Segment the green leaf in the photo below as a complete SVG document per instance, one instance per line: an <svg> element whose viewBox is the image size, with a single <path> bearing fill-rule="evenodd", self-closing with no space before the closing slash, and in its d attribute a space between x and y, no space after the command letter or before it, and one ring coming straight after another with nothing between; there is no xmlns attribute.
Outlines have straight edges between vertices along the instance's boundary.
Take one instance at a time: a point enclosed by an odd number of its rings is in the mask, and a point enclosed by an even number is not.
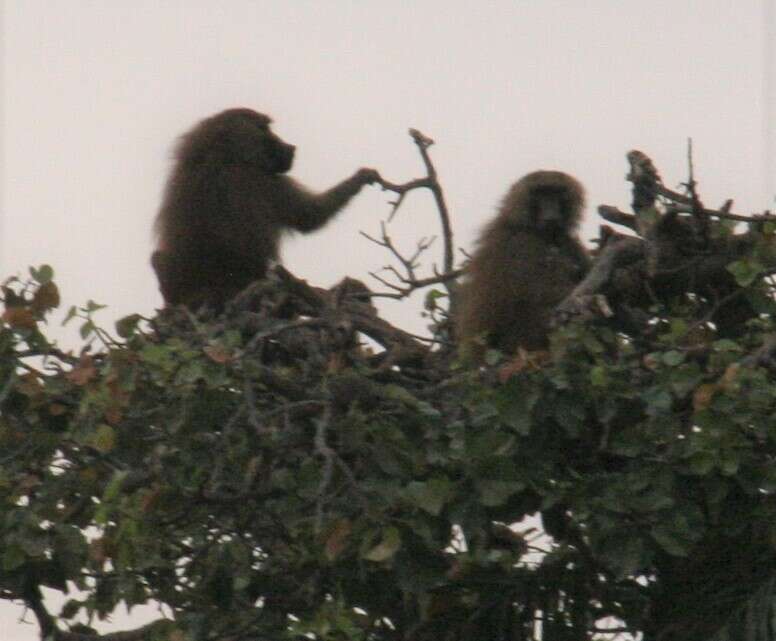
<svg viewBox="0 0 776 641"><path fill-rule="evenodd" d="M714 470L717 464L717 457L708 452L699 452L691 457L689 461L689 467L692 473L698 476L706 476L713 470Z"/></svg>
<svg viewBox="0 0 776 641"><path fill-rule="evenodd" d="M106 305L97 303L92 300L88 300L85 308L87 312L91 314L95 312L106 308Z"/></svg>
<svg viewBox="0 0 776 641"><path fill-rule="evenodd" d="M76 306L71 306L62 322L63 326L70 322L74 318L78 315L78 310Z"/></svg>
<svg viewBox="0 0 776 641"><path fill-rule="evenodd" d="M469 456L476 460L508 455L512 451L517 439L513 434L492 430L488 430L475 435L471 436L467 442L466 450Z"/></svg>
<svg viewBox="0 0 776 641"><path fill-rule="evenodd" d="M731 450L726 450L723 454L720 466L721 473L726 476L733 476L737 474L739 470L741 462L735 451Z"/></svg>
<svg viewBox="0 0 776 641"><path fill-rule="evenodd" d="M654 416L668 413L672 410L673 401L672 396L668 390L659 386L654 386L642 392L642 398L646 405L646 411L650 416Z"/></svg>
<svg viewBox="0 0 776 641"><path fill-rule="evenodd" d="M687 333L688 329L688 324L685 319L677 318L672 318L669 323L670 329L670 338L674 341L681 339Z"/></svg>
<svg viewBox="0 0 776 641"><path fill-rule="evenodd" d="M488 480L479 480L476 484L481 496L483 505L490 507L494 507L502 505L511 497L525 488L525 483Z"/></svg>
<svg viewBox="0 0 776 641"><path fill-rule="evenodd" d="M419 507L432 515L437 516L441 513L442 509L452 496L453 492L453 485L447 478L435 478L425 482L413 481L407 487L407 493L411 500Z"/></svg>
<svg viewBox="0 0 776 641"><path fill-rule="evenodd" d="M52 281L54 277L54 271L52 267L46 264L44 264L37 269L30 267L29 271L35 281L42 285L46 284Z"/></svg>
<svg viewBox="0 0 776 641"><path fill-rule="evenodd" d="M432 289L427 292L425 297L424 304L424 308L428 311L432 311L438 308L437 302L439 299L443 299L447 297L446 293L440 290L436 289Z"/></svg>
<svg viewBox="0 0 776 641"><path fill-rule="evenodd" d="M382 541L363 555L366 560L377 562L383 562L392 558L398 551L401 547L401 539L399 531L396 527L391 526L384 529L382 533Z"/></svg>
<svg viewBox="0 0 776 641"><path fill-rule="evenodd" d="M553 407L553 415L558 424L562 426L570 437L575 438L580 434L580 431L586 417L586 408L584 403L576 399L570 394L563 394L556 398Z"/></svg>
<svg viewBox="0 0 776 641"><path fill-rule="evenodd" d="M693 541L679 533L675 529L671 524L659 524L652 528L650 533L652 537L661 547L664 551L673 556L686 557L692 547Z"/></svg>
<svg viewBox="0 0 776 641"><path fill-rule="evenodd" d="M607 369L601 365L596 365L590 369L590 384L595 387L604 388L609 385L609 378Z"/></svg>
<svg viewBox="0 0 776 641"><path fill-rule="evenodd" d="M382 392L385 397L398 401L412 407L417 407L421 404L420 400L405 388L395 384L389 384L382 387Z"/></svg>
<svg viewBox="0 0 776 641"><path fill-rule="evenodd" d="M103 494L103 501L109 501L115 498L119 495L122 485L129 473L125 471L116 471L107 485Z"/></svg>
<svg viewBox="0 0 776 641"><path fill-rule="evenodd" d="M757 260L753 258L745 258L733 262L727 265L727 270L735 277L737 284L743 287L747 287L753 284L760 276L764 270L764 266Z"/></svg>
<svg viewBox="0 0 776 641"><path fill-rule="evenodd" d="M684 354L681 352L675 350L671 350L664 353L662 359L665 364L670 367L674 367L680 364L684 361Z"/></svg>
<svg viewBox="0 0 776 641"><path fill-rule="evenodd" d="M741 353L743 350L741 345L735 341L728 339L721 339L714 342L713 346L716 352L728 352Z"/></svg>
<svg viewBox="0 0 776 641"><path fill-rule="evenodd" d="M110 426L106 424L101 424L98 428L91 441L92 446L100 452L105 453L110 452L115 446L116 437L114 429Z"/></svg>
<svg viewBox="0 0 776 641"><path fill-rule="evenodd" d="M63 606L60 612L60 617L67 619L71 619L77 615L83 605L81 601L74 599L69 599Z"/></svg>
<svg viewBox="0 0 776 641"><path fill-rule="evenodd" d="M646 567L649 559L644 541L631 531L611 535L605 539L605 544L599 548L599 552L604 561L615 573L618 578L622 579L635 573L640 569Z"/></svg>
<svg viewBox="0 0 776 641"><path fill-rule="evenodd" d="M507 425L512 428L520 435L526 436L530 433L532 422L532 411L540 397L540 392L534 388L526 385L519 385L511 382L503 388L497 399L497 406L501 420Z"/></svg>
<svg viewBox="0 0 776 641"><path fill-rule="evenodd" d="M2 553L2 569L6 571L11 571L23 565L27 559L26 555L20 546L16 544L9 544Z"/></svg>
<svg viewBox="0 0 776 641"><path fill-rule="evenodd" d="M20 544L27 557L42 557L49 547L44 539L38 536L33 537L25 537Z"/></svg>
<svg viewBox="0 0 776 641"><path fill-rule="evenodd" d="M96 327L92 321L88 320L81 325L79 329L79 334L81 339L85 340L94 332Z"/></svg>
<svg viewBox="0 0 776 641"><path fill-rule="evenodd" d="M137 329L138 323L142 320L142 316L139 314L131 314L116 321L115 326L117 334L122 338L127 338L133 335Z"/></svg>
<svg viewBox="0 0 776 641"><path fill-rule="evenodd" d="M503 359L503 355L501 351L494 349L487 349L485 353L485 363L490 366L495 366Z"/></svg>

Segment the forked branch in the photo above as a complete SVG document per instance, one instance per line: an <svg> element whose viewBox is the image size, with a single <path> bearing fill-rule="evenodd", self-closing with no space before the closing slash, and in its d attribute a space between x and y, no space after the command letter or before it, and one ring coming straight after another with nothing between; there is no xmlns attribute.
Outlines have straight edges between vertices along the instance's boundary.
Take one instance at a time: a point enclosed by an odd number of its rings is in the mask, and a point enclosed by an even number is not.
<svg viewBox="0 0 776 641"><path fill-rule="evenodd" d="M384 180L379 181L384 190L394 192L398 197L392 202L388 222L392 220L409 192L420 188L428 189L432 192L438 212L442 229L443 247L443 267L441 272L433 267L434 276L418 278L415 271L419 266L418 259L422 253L428 249L433 239L420 239L413 256L407 257L403 256L393 243L387 233L385 224L381 224L381 235L379 239L363 232L363 236L372 242L388 250L399 263L403 273L392 267L385 267L386 271L390 272L399 284L373 273L370 274L391 291L374 295L398 299L407 298L413 291L435 284L442 284L448 293L451 306L454 306L456 279L462 271L454 269L454 248L453 231L443 190L438 178L437 172L428 151L435 141L416 129L410 129L409 134L417 147L426 169L426 176L400 184Z"/></svg>

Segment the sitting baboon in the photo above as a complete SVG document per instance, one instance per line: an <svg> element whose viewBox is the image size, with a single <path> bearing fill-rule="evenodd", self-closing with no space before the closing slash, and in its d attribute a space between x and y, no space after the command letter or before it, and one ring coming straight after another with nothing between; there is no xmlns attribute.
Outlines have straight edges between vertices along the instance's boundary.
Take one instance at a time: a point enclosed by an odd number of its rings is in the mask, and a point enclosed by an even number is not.
<svg viewBox="0 0 776 641"><path fill-rule="evenodd" d="M224 111L202 121L182 137L176 151L175 162L155 224L158 246L151 259L166 305L184 304L193 309L204 304L217 309L253 281L265 276L269 261L277 258L280 235L287 230L307 232L320 228L346 204L365 185L379 180L378 171L360 168L354 175L321 194L313 194L285 174L292 165L295 147L284 142L270 130L270 118L247 108L235 108Z"/></svg>
<svg viewBox="0 0 776 641"><path fill-rule="evenodd" d="M520 347L530 350L546 348L552 311L585 275L589 261L587 253L576 234L584 201L584 189L576 179L560 171L537 171L527 175L514 184L507 193L495 217L483 230L467 270L467 276L461 288L457 318L457 339L471 355L476 355L482 351L476 348L477 339L483 339L487 345L510 354Z"/></svg>

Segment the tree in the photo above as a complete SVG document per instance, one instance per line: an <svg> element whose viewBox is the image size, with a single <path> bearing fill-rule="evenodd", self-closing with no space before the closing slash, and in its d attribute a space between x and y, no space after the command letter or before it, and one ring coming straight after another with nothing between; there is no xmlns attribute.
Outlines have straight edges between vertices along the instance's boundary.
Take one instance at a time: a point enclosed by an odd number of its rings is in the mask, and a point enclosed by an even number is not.
<svg viewBox="0 0 776 641"><path fill-rule="evenodd" d="M441 188L428 155L429 138L412 131L428 175L404 185L386 185L399 195L395 210L411 188L431 188L443 219L445 250L442 270L426 278L416 274L426 241L411 258L402 257L385 231L375 241L396 255L400 266L378 277L394 298L436 284L425 301L434 339L424 342L379 319L366 286L349 278L330 290L313 288L281 268L240 295L220 317L169 309L148 320L135 315L118 322L115 338L95 322L96 304L70 309L86 343L78 354L64 353L44 335L46 317L60 304L50 267L4 283L0 352L0 596L30 608L45 640L72 641L328 639L333 640L565 640L643 635L643 639L774 639L776 627L776 443L772 273L776 232L769 215L749 217L703 207L691 174L684 194L666 190L646 155L630 153L634 215L603 206L602 216L637 233L625 237L603 227L595 267L561 307L549 354L488 355L488 366L473 369L457 362L448 329L446 306L455 304L454 243ZM151 601L163 604L161 620L136 630L97 637L91 626L123 603L129 607ZM43 587L70 595L61 613L47 607ZM548 540L521 520L538 512L554 536ZM367 349L363 335L379 346Z"/></svg>

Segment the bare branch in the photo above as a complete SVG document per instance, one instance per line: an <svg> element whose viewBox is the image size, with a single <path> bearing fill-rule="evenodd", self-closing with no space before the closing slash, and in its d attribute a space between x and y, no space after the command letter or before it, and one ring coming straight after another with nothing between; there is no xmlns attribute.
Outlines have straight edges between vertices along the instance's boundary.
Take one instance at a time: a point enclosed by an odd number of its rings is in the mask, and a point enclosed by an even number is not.
<svg viewBox="0 0 776 641"><path fill-rule="evenodd" d="M421 239L414 254L407 259L395 247L386 233L385 224L381 224L381 239L377 239L363 232L360 233L370 241L388 250L402 266L407 275L400 276L396 270L390 269L403 286L397 286L371 273L380 283L391 289L394 293L379 293L374 296L399 299L410 295L414 290L438 283L443 284L448 293L451 308L455 303L455 280L460 273L454 269L453 233L448 210L443 191L438 179L436 169L427 151L435 142L417 129L410 129L409 133L419 151L426 170L426 177L413 180L403 184L398 184L381 179L380 183L384 190L395 192L399 196L392 204L392 208L387 221L390 222L403 202L406 194L415 189L426 188L432 192L439 214L442 228L444 245L443 256L443 273L432 278L417 278L415 272L419 265L418 260L421 254L429 248L434 239Z"/></svg>
<svg viewBox="0 0 776 641"><path fill-rule="evenodd" d="M171 625L170 621L162 619L158 620L133 630L121 631L100 635L96 635L72 632L57 631L54 637L54 641L151 641L152 639L159 638L159 630Z"/></svg>
<svg viewBox="0 0 776 641"><path fill-rule="evenodd" d="M437 173L428 153L428 148L435 142L416 129L410 129L410 133L419 149L425 165L431 185L431 189L434 196L441 219L444 243L444 273L450 273L453 269L454 260L453 233L448 210L442 189L437 177ZM447 283L448 292L452 295L453 291L452 283Z"/></svg>
<svg viewBox="0 0 776 641"><path fill-rule="evenodd" d="M703 207L696 193L696 184L693 173L692 154L692 140L688 144L688 160L690 177L684 185L688 188L689 195L678 192L665 187L660 176L650 158L642 152L635 150L628 153L627 157L632 169L627 176L628 180L634 183L634 211L654 203L654 197L659 196L671 202L671 210L683 213L691 213L701 216L751 223L757 223L773 217L769 212L757 215L749 216L731 213L732 200L728 200L717 210ZM648 195L653 196L650 202Z"/></svg>
<svg viewBox="0 0 776 641"><path fill-rule="evenodd" d="M165 619L160 619L132 630L120 631L97 635L61 630L57 627L55 618L51 615L45 607L40 589L36 584L28 587L23 599L28 608L32 611L36 618L40 629L40 638L49 641L149 641L153 638L158 638L159 628L171 626L172 622Z"/></svg>
<svg viewBox="0 0 776 641"><path fill-rule="evenodd" d="M325 499L326 493L333 477L335 452L328 445L326 441L326 433L331 420L331 408L328 404L322 415L316 422L316 431L314 439L315 452L324 459L321 481L318 490L315 509L315 524L314 528L316 533L320 533L323 523L323 506Z"/></svg>
<svg viewBox="0 0 776 641"><path fill-rule="evenodd" d="M634 215L622 211L615 207L606 205L600 205L598 208L598 213L603 219L615 224L627 227L635 231L637 228L637 222Z"/></svg>
<svg viewBox="0 0 776 641"><path fill-rule="evenodd" d="M616 302L615 307L628 316L628 309L643 308L652 303L689 292L699 294L704 308L698 318L700 324L713 323L719 328L721 322L731 328L745 321L753 313L746 303L739 305L741 289L728 269L730 263L747 254L755 241L753 233L711 235L709 226L713 218L755 223L770 219L769 215L748 217L731 214L732 201L727 201L720 210L711 210L704 207L698 194L692 158L692 141L688 141L688 180L684 183L687 195L666 189L657 170L648 156L639 151L630 151L627 156L631 169L627 177L633 184L633 215L606 205L599 207L599 214L606 220L637 232L637 237L620 235L603 226L599 241L601 249L593 268L556 311L556 320L588 314L595 296L602 295ZM766 265L755 280L763 280L776 265Z"/></svg>
<svg viewBox="0 0 776 641"><path fill-rule="evenodd" d="M408 258L401 254L387 234L385 223L381 223L381 238L377 239L362 231L361 235L370 241L388 250L404 268L406 275L401 274L397 269L390 265L384 266L383 270L390 272L401 285L391 282L374 272L370 272L370 275L382 284L393 291L393 293L376 293L372 296L400 300L409 296L416 290L437 283L445 283L456 278L461 274L461 270L455 270L449 274L440 275L435 272L435 276L421 279L417 278L415 271L419 265L418 261L421 255L431 247L435 238L422 238L418 240L415 252Z"/></svg>
<svg viewBox="0 0 776 641"><path fill-rule="evenodd" d="M718 210L703 208L698 210L694 210L691 205L679 204L672 204L666 207L666 212L687 213L691 213L708 218L716 218L748 223L752 224L761 223L770 220L776 220L776 216L767 212L760 214L749 216L730 213L729 208L733 200L729 200Z"/></svg>
<svg viewBox="0 0 776 641"><path fill-rule="evenodd" d="M400 185L381 179L379 181L384 191L391 191L398 194L398 198L391 203L392 207L391 211L388 217L388 222L391 222L395 214L401 205L407 193L415 189L424 188L431 188L431 181L427 178L416 179Z"/></svg>

